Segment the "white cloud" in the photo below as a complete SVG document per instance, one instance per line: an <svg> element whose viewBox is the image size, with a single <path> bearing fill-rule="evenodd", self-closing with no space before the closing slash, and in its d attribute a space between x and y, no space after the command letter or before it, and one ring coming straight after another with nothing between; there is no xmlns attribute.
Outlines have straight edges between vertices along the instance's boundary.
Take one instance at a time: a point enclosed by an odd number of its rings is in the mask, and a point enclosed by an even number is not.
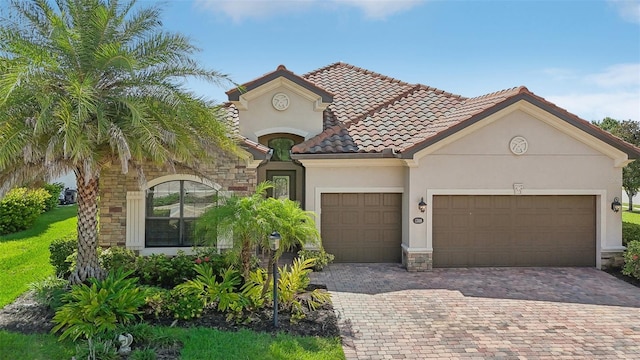
<svg viewBox="0 0 640 360"><path fill-rule="evenodd" d="M631 86L640 87L640 63L636 64L618 64L609 67L600 73L589 75L586 77L586 81L594 83L602 87L622 87Z"/></svg>
<svg viewBox="0 0 640 360"><path fill-rule="evenodd" d="M389 16L401 12L406 11L424 2L424 0L397 0L393 1L389 0L332 0L339 4L346 4L361 9L367 18L376 19L384 19Z"/></svg>
<svg viewBox="0 0 640 360"><path fill-rule="evenodd" d="M285 14L300 12L322 7L339 11L345 7L350 7L360 9L366 18L379 20L400 12L405 11L422 3L427 0L307 0L195 0L196 5L204 9L230 17L235 22L239 22L245 19L252 18L263 18Z"/></svg>
<svg viewBox="0 0 640 360"><path fill-rule="evenodd" d="M615 7L622 18L627 21L636 23L640 23L640 0L609 0L609 3Z"/></svg>
<svg viewBox="0 0 640 360"><path fill-rule="evenodd" d="M633 120L640 121L640 92L630 92L622 91L620 92L599 92L575 93L553 96L547 96L546 99L586 120L601 120L606 117L610 117L621 120Z"/></svg>
<svg viewBox="0 0 640 360"><path fill-rule="evenodd" d="M622 120L630 119L640 121L640 63L614 64L598 72L587 74L581 73L575 70L554 68L546 69L541 72L549 78L542 81L552 85L551 91L545 93L545 98L563 108L587 120L600 120L607 116Z"/></svg>

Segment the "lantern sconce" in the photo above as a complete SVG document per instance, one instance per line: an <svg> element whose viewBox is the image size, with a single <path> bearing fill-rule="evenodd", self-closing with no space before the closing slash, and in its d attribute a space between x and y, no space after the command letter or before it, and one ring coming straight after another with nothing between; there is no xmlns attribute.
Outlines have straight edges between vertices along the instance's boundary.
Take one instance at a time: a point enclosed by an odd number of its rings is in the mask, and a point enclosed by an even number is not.
<svg viewBox="0 0 640 360"><path fill-rule="evenodd" d="M418 208L420 212L424 213L426 212L427 204L425 203L423 198L421 198L420 202L418 204Z"/></svg>
<svg viewBox="0 0 640 360"><path fill-rule="evenodd" d="M612 203L611 204L611 209L616 213L620 211L622 206L622 205L620 202L618 197L615 197Z"/></svg>

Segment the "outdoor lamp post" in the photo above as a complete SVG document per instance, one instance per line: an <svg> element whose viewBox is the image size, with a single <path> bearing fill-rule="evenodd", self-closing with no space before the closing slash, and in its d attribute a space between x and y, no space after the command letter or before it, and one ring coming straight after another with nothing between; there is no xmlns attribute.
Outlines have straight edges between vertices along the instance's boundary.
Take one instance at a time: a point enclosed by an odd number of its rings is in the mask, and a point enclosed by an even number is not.
<svg viewBox="0 0 640 360"><path fill-rule="evenodd" d="M273 263L273 297L274 311L273 315L274 323L274 327L278 328L278 300L277 296L278 270L277 263L275 260ZM274 253L275 257L275 252L279 249L279 245L281 238L281 236L276 230L269 235L269 242L270 248Z"/></svg>

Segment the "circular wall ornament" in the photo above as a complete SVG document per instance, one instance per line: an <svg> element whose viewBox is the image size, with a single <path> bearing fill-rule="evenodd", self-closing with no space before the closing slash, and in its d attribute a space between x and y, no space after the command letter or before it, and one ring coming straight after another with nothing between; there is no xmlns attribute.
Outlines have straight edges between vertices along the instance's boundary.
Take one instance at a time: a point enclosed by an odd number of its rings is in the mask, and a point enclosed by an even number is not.
<svg viewBox="0 0 640 360"><path fill-rule="evenodd" d="M272 104L275 109L280 111L284 111L285 110L289 107L290 101L289 97L286 94L282 93L277 93L273 96L272 100Z"/></svg>
<svg viewBox="0 0 640 360"><path fill-rule="evenodd" d="M509 146L512 153L516 155L522 155L526 153L528 149L528 143L526 139L524 137L520 136L516 136L511 139Z"/></svg>

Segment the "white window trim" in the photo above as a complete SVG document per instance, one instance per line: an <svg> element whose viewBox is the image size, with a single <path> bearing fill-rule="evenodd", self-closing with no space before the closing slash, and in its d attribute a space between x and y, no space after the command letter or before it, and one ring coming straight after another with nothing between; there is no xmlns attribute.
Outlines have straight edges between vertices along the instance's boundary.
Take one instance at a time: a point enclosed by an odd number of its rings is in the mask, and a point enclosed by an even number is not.
<svg viewBox="0 0 640 360"><path fill-rule="evenodd" d="M125 245L127 249L138 251L142 255L160 254L175 255L181 250L188 254L193 254L193 247L145 247L146 213L145 203L146 199L146 191L150 188L159 184L171 181L192 181L206 185L218 191L219 195L226 196L230 192L221 191L221 186L205 178L191 174L171 174L156 178L147 182L142 191L131 191L127 192L126 201L127 205L126 214L126 238ZM223 249L228 248L226 240L218 248Z"/></svg>

